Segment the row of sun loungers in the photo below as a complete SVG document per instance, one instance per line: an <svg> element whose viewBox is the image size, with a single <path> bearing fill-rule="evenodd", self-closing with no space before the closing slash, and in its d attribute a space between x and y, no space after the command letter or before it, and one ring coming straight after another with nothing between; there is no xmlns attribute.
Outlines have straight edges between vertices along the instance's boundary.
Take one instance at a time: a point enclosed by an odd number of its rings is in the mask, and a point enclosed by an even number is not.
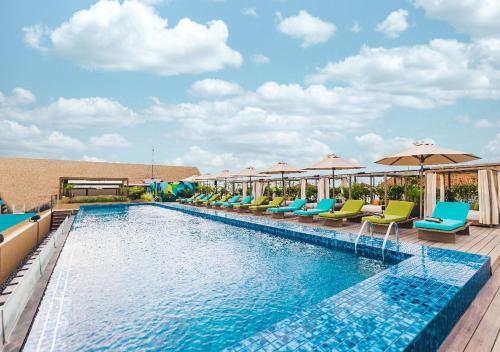
<svg viewBox="0 0 500 352"><path fill-rule="evenodd" d="M342 226L347 219L359 222L369 222L373 229L383 228L395 223L402 227L413 227L418 229L419 238L427 240L449 242L455 242L455 234L468 234L467 214L469 210L469 203L447 202L438 202L432 216L415 222L411 215L415 203L406 201L390 201L383 213L370 215L362 213L363 200L347 200L343 205L340 210L334 211L336 199L322 199L313 209L305 209L307 200L297 199L288 205L281 206L284 202L283 197L276 197L270 201L265 195L255 199L251 196L242 197L238 195L227 195L220 197L215 194L196 194L189 198L177 200L181 203L200 206L213 207L242 212L251 212L258 215L267 214L271 215L275 218L284 218L288 214L297 217L300 222L313 222L315 216L326 225L335 226Z"/></svg>

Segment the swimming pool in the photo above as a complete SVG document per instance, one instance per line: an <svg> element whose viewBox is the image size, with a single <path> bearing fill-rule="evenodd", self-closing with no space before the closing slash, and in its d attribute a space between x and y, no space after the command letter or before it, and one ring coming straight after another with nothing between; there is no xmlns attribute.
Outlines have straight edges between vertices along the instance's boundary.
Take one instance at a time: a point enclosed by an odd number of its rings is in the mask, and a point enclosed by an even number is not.
<svg viewBox="0 0 500 352"><path fill-rule="evenodd" d="M343 251L294 240L251 229L238 227L176 211L150 205L87 207L80 211L51 279L25 346L25 351L44 350L86 351L91 350L157 350L161 349L198 351L217 350L230 347L287 318L383 271L395 263L356 255L349 251Z"/></svg>

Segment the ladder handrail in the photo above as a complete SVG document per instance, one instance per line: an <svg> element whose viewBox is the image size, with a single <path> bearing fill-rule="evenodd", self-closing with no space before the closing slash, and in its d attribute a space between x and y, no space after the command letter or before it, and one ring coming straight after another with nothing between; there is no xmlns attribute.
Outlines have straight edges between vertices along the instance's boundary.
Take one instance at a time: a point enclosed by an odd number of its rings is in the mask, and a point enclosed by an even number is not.
<svg viewBox="0 0 500 352"><path fill-rule="evenodd" d="M385 259L384 256L385 248L392 228L394 225L395 233L396 243L399 247L399 238L398 233L399 227L397 223L393 221L390 224L385 235L382 247L382 257L383 261Z"/></svg>
<svg viewBox="0 0 500 352"><path fill-rule="evenodd" d="M362 234L365 227L366 226L368 225L369 227L369 234L371 238L371 241L373 241L373 225L371 221L365 220L356 238L355 243L355 252L357 255L357 246L360 238Z"/></svg>

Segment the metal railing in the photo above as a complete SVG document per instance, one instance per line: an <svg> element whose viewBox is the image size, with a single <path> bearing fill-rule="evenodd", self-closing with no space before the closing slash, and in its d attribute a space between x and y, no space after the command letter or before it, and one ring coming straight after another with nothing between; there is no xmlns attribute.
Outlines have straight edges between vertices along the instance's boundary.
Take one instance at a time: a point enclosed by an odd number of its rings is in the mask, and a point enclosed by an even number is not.
<svg viewBox="0 0 500 352"><path fill-rule="evenodd" d="M396 244L399 248L399 225L395 222L391 222L388 227L384 237L384 240L382 246L382 260L386 259L385 258L385 250L391 231L394 227L395 234ZM373 241L373 223L367 220L363 224L355 240L355 252L357 255L357 249L359 241L364 231L367 226L369 227L369 234L372 243Z"/></svg>

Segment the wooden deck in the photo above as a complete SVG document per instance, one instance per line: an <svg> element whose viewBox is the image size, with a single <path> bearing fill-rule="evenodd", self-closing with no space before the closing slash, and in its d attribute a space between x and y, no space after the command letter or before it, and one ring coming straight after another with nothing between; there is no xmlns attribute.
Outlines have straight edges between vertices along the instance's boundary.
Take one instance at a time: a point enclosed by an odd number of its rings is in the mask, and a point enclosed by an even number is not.
<svg viewBox="0 0 500 352"><path fill-rule="evenodd" d="M462 251L491 256L493 275L478 295L440 347L439 352L500 352L500 232L500 228L472 226L470 230L470 236L458 235L456 243L441 243L432 241L418 240L417 230L400 228L399 235L400 241ZM340 230L358 234L361 224L346 223ZM318 227L325 227L318 222L310 224L303 224ZM296 218L288 218L281 221L297 222ZM382 233L374 236L383 237ZM271 219L270 215L265 217Z"/></svg>

